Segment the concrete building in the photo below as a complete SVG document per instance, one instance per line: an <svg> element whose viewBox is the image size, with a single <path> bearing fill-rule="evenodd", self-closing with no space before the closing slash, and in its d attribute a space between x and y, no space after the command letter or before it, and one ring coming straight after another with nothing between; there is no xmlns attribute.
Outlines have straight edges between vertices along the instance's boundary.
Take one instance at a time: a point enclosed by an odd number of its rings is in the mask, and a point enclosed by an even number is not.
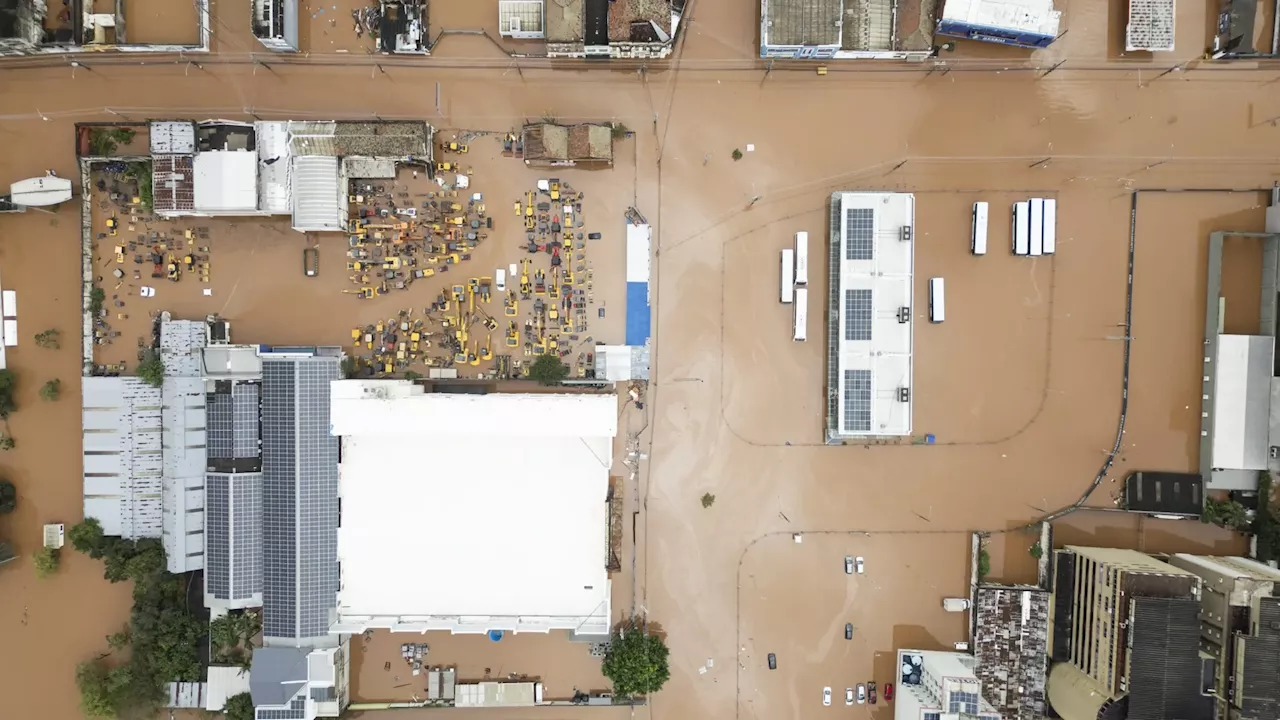
<svg viewBox="0 0 1280 720"><path fill-rule="evenodd" d="M154 211L165 217L291 215L293 228L300 232L340 232L346 230L349 180L394 180L400 163L430 164L433 156L433 128L422 122L261 121L255 122L211 121L153 121L149 127Z"/></svg>
<svg viewBox="0 0 1280 720"><path fill-rule="evenodd" d="M251 0L251 25L254 35L265 48L278 52L296 52L300 49L298 33L298 0Z"/></svg>
<svg viewBox="0 0 1280 720"><path fill-rule="evenodd" d="M1214 659L1216 666L1214 685L1218 705L1217 716L1220 720L1260 720L1280 717L1280 571L1248 558L1198 556L1176 553L1167 560L1170 564L1195 574L1203 580L1199 620L1201 651Z"/></svg>
<svg viewBox="0 0 1280 720"><path fill-rule="evenodd" d="M1267 210L1265 233L1214 232L1209 237L1204 345L1200 469L1208 490L1256 490L1258 473L1263 470L1280 471L1280 382L1275 363L1275 340L1278 319L1277 294L1280 289L1280 189L1273 191L1272 204ZM1224 319L1228 310L1221 292L1223 246L1227 238L1254 240L1263 245L1258 331L1252 335L1233 335L1224 333Z"/></svg>
<svg viewBox="0 0 1280 720"><path fill-rule="evenodd" d="M544 0L546 55L553 58L661 58L670 55L687 0Z"/></svg>
<svg viewBox="0 0 1280 720"><path fill-rule="evenodd" d="M1048 683L1049 704L1065 720L1210 720L1212 716L1212 661L1199 653L1197 616L1200 608L1200 577L1134 550L1069 546L1055 552L1055 577L1053 607L1052 667Z"/></svg>
<svg viewBox="0 0 1280 720"><path fill-rule="evenodd" d="M617 397L612 394L483 394L424 393L423 386L399 380L350 380L333 383L332 432L341 437L340 485L342 520L337 546L342 576L333 632L356 633L375 627L408 632L442 630L463 633L569 630L581 635L605 635L610 631L609 528L608 480L617 425ZM404 572L405 568L422 567L424 548L430 557L446 559L437 572Z"/></svg>
<svg viewBox="0 0 1280 720"><path fill-rule="evenodd" d="M932 56L935 3L918 0L760 0L760 57L770 59L868 59L920 61Z"/></svg>
<svg viewBox="0 0 1280 720"><path fill-rule="evenodd" d="M971 655L954 652L928 651L901 649L897 651L897 686L894 703L894 720L938 720L964 717L969 720L1001 720L1001 715L984 697L982 683L975 673L976 661Z"/></svg>
<svg viewBox="0 0 1280 720"><path fill-rule="evenodd" d="M937 25L937 35L969 39L1033 49L1046 47L1058 38L1061 13L1054 9L1053 0L945 0Z"/></svg>
<svg viewBox="0 0 1280 720"><path fill-rule="evenodd" d="M914 237L914 195L902 193L840 192L831 195L829 265L826 443L833 444L882 436L904 436L912 433L913 317Z"/></svg>
<svg viewBox="0 0 1280 720"><path fill-rule="evenodd" d="M1122 508L1130 512L1142 513L1164 518L1199 518L1203 510L1203 479L1199 474L1152 471L1135 471L1126 476L1124 484Z"/></svg>
<svg viewBox="0 0 1280 720"><path fill-rule="evenodd" d="M525 125L522 130L525 165L540 167L607 167L613 164L613 147L612 128L604 124L589 124L563 125L543 122Z"/></svg>
<svg viewBox="0 0 1280 720"><path fill-rule="evenodd" d="M982 585L977 588L973 638L976 677L981 681L983 697L992 705L1004 720L1039 720L1045 716L1046 702L1045 690L1048 667L1048 647L1050 594L1037 586Z"/></svg>
<svg viewBox="0 0 1280 720"><path fill-rule="evenodd" d="M350 666L349 641L344 639L342 643L330 648L316 649L265 647L254 650L249 682L256 720L313 720L319 717L339 717L349 704Z"/></svg>
<svg viewBox="0 0 1280 720"><path fill-rule="evenodd" d="M543 0L498 0L499 20L499 35L518 40L540 39L545 38L545 9Z"/></svg>
<svg viewBox="0 0 1280 720"><path fill-rule="evenodd" d="M161 322L160 351L166 370L162 385L156 388L136 377L84 377L82 383L83 486L85 517L97 518L105 534L129 539L162 538L170 572L181 573L204 568L204 481L206 416L199 353L205 342L204 323L168 320L167 315Z"/></svg>
<svg viewBox="0 0 1280 720"><path fill-rule="evenodd" d="M161 44L134 41L129 35L127 10L130 4L124 2L96 3L92 0L65 0L61 2L46 0L0 0L0 56L116 51L125 52L208 52L210 37L209 27L210 17L208 0L192 0L196 7L196 19L200 41L195 45Z"/></svg>

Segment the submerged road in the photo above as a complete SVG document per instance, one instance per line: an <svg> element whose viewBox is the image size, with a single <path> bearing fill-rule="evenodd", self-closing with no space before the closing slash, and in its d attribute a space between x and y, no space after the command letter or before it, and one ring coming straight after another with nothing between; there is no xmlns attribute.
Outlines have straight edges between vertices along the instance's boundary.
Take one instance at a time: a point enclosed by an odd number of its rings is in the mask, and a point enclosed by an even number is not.
<svg viewBox="0 0 1280 720"><path fill-rule="evenodd" d="M957 71L834 69L826 78L805 70L765 69L750 56L750 24L725 3L699 7L676 62L559 68L505 58L437 57L418 63L354 56L297 58L264 66L237 50L178 63L87 56L83 67L0 64L0 137L5 177L76 173L73 123L168 118L416 118L443 128L504 131L534 117L622 121L636 133L638 206L656 226L653 291L655 364L644 443L641 607L670 634L674 679L647 711L666 719L738 715L737 681L696 670L713 657L723 669L738 664L738 561L755 538L796 529L883 533L996 531L1028 523L1031 502L1066 508L1109 478L1117 455L1170 467L1186 463L1181 398L1199 388L1164 387L1162 367L1133 367L1133 381L1169 399L1168 422L1128 421L1130 346L1096 342L1122 325L1132 338L1133 304L1142 301L1145 268L1134 280L1136 188L1262 188L1274 181L1280 153L1275 69L1190 67L1165 75L1125 63L1032 70L1040 61L957 64ZM921 206L952 193L1054 191L1064 209L1062 246L1052 272L1053 302L999 293L1006 282L973 283L968 307L997 302L1022 309L1003 330L1009 339L1045 337L1051 318L1055 342L1024 369L1032 379L957 378L919 389L918 426L971 424L974 437L1028 424L1028 429L999 442L935 447L808 447L821 430L822 341L797 349L778 331L776 307L743 293L741 279L769 288L779 246L800 226L821 237L829 192L863 187L917 192ZM73 664L98 652L127 616L128 590L103 583L98 563L68 555L56 578L37 583L27 567L7 568L0 620L10 650L0 658L0 684L12 717L76 718ZM2 459L24 496L3 531L25 543L45 521L80 519L80 458L72 451L79 426L74 352L45 353L25 347L9 356L26 383L12 429L24 442ZM78 326L78 223L64 213L56 217L0 217L0 271L24 298L24 332ZM917 275L949 273L965 256L952 241L964 234L940 219L920 228ZM937 364L943 354L985 353L996 363L1001 349L918 330L918 365ZM35 379L52 371L66 381L66 400L40 404ZM1008 265L1008 283L1043 280L1043 270ZM1204 223L1235 221L1226 211L1211 210ZM729 153L750 144L756 149L735 163ZM697 499L707 491L718 497L708 510ZM281 323L307 308L281 308Z"/></svg>

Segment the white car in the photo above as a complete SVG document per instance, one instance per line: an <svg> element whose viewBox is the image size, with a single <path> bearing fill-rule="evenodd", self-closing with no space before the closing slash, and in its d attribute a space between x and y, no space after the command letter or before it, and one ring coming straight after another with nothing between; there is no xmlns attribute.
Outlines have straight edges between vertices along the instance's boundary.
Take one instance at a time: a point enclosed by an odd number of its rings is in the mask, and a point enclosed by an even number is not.
<svg viewBox="0 0 1280 720"><path fill-rule="evenodd" d="M832 697L832 691L830 687L823 687L823 706L830 706Z"/></svg>
<svg viewBox="0 0 1280 720"><path fill-rule="evenodd" d="M855 558L856 572L859 574L863 574L865 570L864 563L864 559L861 555Z"/></svg>
<svg viewBox="0 0 1280 720"><path fill-rule="evenodd" d="M844 565L846 574L854 574L854 560L852 556L845 556Z"/></svg>
<svg viewBox="0 0 1280 720"><path fill-rule="evenodd" d="M865 704L867 695L866 692L866 688L864 684L859 683L857 686L857 704Z"/></svg>
<svg viewBox="0 0 1280 720"><path fill-rule="evenodd" d="M845 704L848 706L854 704L854 688L846 688Z"/></svg>

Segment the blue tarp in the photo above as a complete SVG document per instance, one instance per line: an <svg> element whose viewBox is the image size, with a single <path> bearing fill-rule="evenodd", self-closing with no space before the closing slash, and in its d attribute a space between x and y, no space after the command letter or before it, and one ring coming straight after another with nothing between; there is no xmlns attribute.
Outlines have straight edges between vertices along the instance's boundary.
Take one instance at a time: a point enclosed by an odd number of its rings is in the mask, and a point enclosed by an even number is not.
<svg viewBox="0 0 1280 720"><path fill-rule="evenodd" d="M651 315L648 294L650 285L646 282L627 282L627 288L625 344L631 346L644 346L650 338L651 322Z"/></svg>

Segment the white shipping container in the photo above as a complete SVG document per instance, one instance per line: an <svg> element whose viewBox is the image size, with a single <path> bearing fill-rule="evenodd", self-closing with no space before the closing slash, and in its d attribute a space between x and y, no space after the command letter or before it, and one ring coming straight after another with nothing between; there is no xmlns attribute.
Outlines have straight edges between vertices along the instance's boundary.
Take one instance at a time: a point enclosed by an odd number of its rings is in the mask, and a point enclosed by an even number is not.
<svg viewBox="0 0 1280 720"><path fill-rule="evenodd" d="M798 286L795 290L793 324L793 341L802 342L807 339L807 288Z"/></svg>
<svg viewBox="0 0 1280 720"><path fill-rule="evenodd" d="M944 279L940 277L935 277L930 279L929 284L929 305L930 321L934 323L941 323L945 321L945 294Z"/></svg>
<svg viewBox="0 0 1280 720"><path fill-rule="evenodd" d="M1045 199L1044 204L1043 227L1043 250L1045 254L1054 254L1056 251L1056 199Z"/></svg>
<svg viewBox="0 0 1280 720"><path fill-rule="evenodd" d="M805 230L795 233L795 285L800 286L807 285L808 275L808 234Z"/></svg>
<svg viewBox="0 0 1280 720"><path fill-rule="evenodd" d="M1030 235L1029 256L1039 256L1043 254L1043 212L1044 200L1039 198L1029 200L1030 211L1029 216L1029 227Z"/></svg>
<svg viewBox="0 0 1280 720"><path fill-rule="evenodd" d="M1027 255L1030 249L1029 224L1029 202L1023 201L1014 203L1012 217L1012 250L1015 255Z"/></svg>
<svg viewBox="0 0 1280 720"><path fill-rule="evenodd" d="M973 207L971 233L971 252L975 255L986 255L988 220L988 202L976 202Z"/></svg>

